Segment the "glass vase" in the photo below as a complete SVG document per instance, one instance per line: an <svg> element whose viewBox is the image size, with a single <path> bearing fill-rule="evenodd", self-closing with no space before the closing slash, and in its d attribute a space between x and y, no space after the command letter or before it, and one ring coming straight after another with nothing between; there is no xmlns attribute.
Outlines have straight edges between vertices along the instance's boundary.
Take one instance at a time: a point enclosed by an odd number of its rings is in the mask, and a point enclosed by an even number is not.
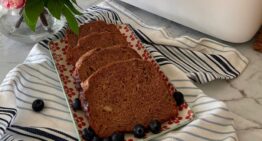
<svg viewBox="0 0 262 141"><path fill-rule="evenodd" d="M22 42L29 43L34 43L39 41L47 37L61 29L65 23L64 20L58 20L52 17L47 10L44 10L44 11L39 18L37 22L35 31L33 32L26 24L24 18L22 14L23 9L7 9L0 5L0 32L8 38Z"/></svg>

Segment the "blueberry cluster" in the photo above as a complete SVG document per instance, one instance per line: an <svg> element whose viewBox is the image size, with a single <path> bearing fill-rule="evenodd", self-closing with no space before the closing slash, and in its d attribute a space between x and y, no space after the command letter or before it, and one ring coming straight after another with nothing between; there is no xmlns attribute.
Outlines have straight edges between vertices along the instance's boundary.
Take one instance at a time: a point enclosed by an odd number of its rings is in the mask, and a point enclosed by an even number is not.
<svg viewBox="0 0 262 141"><path fill-rule="evenodd" d="M133 133L136 138L143 138L145 136L146 130L144 126L140 124L137 124L133 129ZM160 133L161 131L161 123L157 120L152 120L149 124L148 128L149 130L150 131L154 134Z"/></svg>
<svg viewBox="0 0 262 141"><path fill-rule="evenodd" d="M83 131L83 138L88 141L124 141L124 133L120 133L120 132L113 133L111 137L108 137L103 139L97 136L94 131L90 126L89 128L85 128ZM133 129L133 133L136 138L143 138L145 136L146 130L144 126L140 124L137 124ZM153 133L156 134L160 132L161 130L161 124L160 122L156 120L152 120L149 125L148 129Z"/></svg>
<svg viewBox="0 0 262 141"><path fill-rule="evenodd" d="M113 134L111 137L108 137L103 139L97 136L96 135L92 128L88 127L90 128L85 128L83 131L83 138L88 141L124 141L124 134L122 133L118 133L118 132Z"/></svg>

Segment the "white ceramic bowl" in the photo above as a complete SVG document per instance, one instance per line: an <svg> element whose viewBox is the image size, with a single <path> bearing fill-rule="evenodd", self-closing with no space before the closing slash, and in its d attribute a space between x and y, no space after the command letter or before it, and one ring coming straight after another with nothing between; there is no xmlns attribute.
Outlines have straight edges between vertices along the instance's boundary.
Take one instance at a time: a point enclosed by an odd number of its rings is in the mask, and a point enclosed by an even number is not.
<svg viewBox="0 0 262 141"><path fill-rule="evenodd" d="M255 34L258 30L262 23L262 0L121 0L123 1L158 15L174 21L181 24L192 28L199 31L229 42L240 43L245 42L251 39Z"/></svg>

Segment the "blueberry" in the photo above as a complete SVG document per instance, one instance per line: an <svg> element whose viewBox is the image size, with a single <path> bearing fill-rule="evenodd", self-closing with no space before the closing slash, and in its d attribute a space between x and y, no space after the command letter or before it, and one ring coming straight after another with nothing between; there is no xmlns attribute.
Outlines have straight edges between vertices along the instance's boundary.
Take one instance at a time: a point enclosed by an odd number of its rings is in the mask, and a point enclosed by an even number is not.
<svg viewBox="0 0 262 141"><path fill-rule="evenodd" d="M184 102L184 97L182 93L178 91L174 92L173 96L176 101L177 105L178 106L182 105L185 101Z"/></svg>
<svg viewBox="0 0 262 141"><path fill-rule="evenodd" d="M83 138L87 140L88 141L93 141L91 140L95 137L95 133L93 129L89 127L90 128L84 128L83 133Z"/></svg>
<svg viewBox="0 0 262 141"><path fill-rule="evenodd" d="M36 99L32 104L32 108L35 112L39 112L43 110L44 106L44 101L41 99Z"/></svg>
<svg viewBox="0 0 262 141"><path fill-rule="evenodd" d="M124 141L124 134L122 133L114 133L111 138L112 141Z"/></svg>
<svg viewBox="0 0 262 141"><path fill-rule="evenodd" d="M108 138L104 138L103 141L112 141L111 138L112 137L106 137Z"/></svg>
<svg viewBox="0 0 262 141"><path fill-rule="evenodd" d="M144 137L145 135L145 129L143 125L139 124L137 124L133 129L133 133L135 137L140 138Z"/></svg>
<svg viewBox="0 0 262 141"><path fill-rule="evenodd" d="M92 141L102 141L102 139L100 137L96 136L94 136Z"/></svg>
<svg viewBox="0 0 262 141"><path fill-rule="evenodd" d="M149 124L149 129L152 133L156 134L160 132L161 130L161 123L157 120L152 120Z"/></svg>
<svg viewBox="0 0 262 141"><path fill-rule="evenodd" d="M75 98L73 102L72 106L74 110L81 110L81 102L79 98Z"/></svg>

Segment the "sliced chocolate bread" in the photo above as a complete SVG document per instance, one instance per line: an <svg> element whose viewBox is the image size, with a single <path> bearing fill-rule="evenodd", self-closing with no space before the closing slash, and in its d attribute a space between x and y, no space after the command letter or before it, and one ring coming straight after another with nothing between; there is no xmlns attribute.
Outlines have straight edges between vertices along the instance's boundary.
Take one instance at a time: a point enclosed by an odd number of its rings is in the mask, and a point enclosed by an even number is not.
<svg viewBox="0 0 262 141"><path fill-rule="evenodd" d="M178 112L176 108L176 103L169 91L165 80L164 80L155 66L149 62L139 59L129 59L131 60L120 61L110 64L99 69L89 77L86 81L81 84L84 90L84 94L80 97L82 102L88 101L88 121L91 127L99 137L107 137L111 135L115 132L131 132L134 126L138 124L141 124L148 127L150 121L156 119L162 122L166 121L173 117L177 116ZM85 106L84 109L87 109Z"/></svg>
<svg viewBox="0 0 262 141"><path fill-rule="evenodd" d="M99 33L92 33L80 39L77 46L72 48L68 48L66 55L67 59L68 62L73 65L77 62L80 57L88 51L97 48L103 48L116 45L128 46L128 44L125 37L119 32L120 33L112 32L103 32Z"/></svg>
<svg viewBox="0 0 262 141"><path fill-rule="evenodd" d="M121 46L117 45L117 47L115 46L104 48L98 48L90 50L80 57L76 64L74 73L77 74L82 82L86 80L90 75L100 68L111 63L118 61L126 60L130 59L135 58L141 59L140 55L134 50L132 48L124 46Z"/></svg>
<svg viewBox="0 0 262 141"><path fill-rule="evenodd" d="M79 39L91 33L96 32L120 32L114 24L107 24L106 22L102 21L95 21L88 23L84 24L79 27L79 36L76 35L73 31L69 29L66 31L66 35L69 47L75 47L77 44Z"/></svg>

